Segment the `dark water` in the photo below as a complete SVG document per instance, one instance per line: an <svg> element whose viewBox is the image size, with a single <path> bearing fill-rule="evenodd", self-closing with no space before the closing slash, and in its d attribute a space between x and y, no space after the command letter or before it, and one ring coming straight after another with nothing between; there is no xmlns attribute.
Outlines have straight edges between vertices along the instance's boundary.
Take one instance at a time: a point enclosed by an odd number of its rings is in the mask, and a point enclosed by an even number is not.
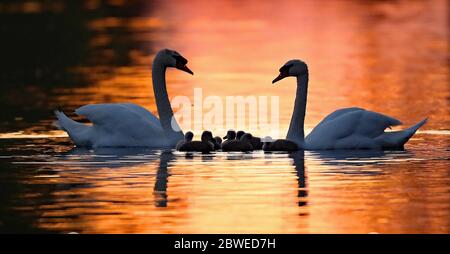
<svg viewBox="0 0 450 254"><path fill-rule="evenodd" d="M0 2L0 68L0 203L0 232L164 233L263 232L286 233L450 233L450 148L448 7L446 1L328 1L320 4L310 1L216 1L212 2L198 1L38 1L34 2L4 1ZM202 87L205 95L280 95L281 133L285 133L289 123L295 86L287 81L275 88L269 84L279 68L287 59L298 57L307 61L311 73L306 123L309 130L329 113L338 107L359 106L391 115L410 125L428 116L430 121L407 143L405 151L372 152L366 151L300 152L293 154L236 153L186 154L173 151L155 151L143 149L107 149L87 150L73 147L66 135L52 126L54 108L60 108L73 117L73 110L84 104L127 101L142 105L156 113L151 84L150 63L156 51L165 47L177 49L190 60L189 64L196 74L193 78L172 70L168 72L168 88L170 96L183 95L192 96L193 87Z"/></svg>

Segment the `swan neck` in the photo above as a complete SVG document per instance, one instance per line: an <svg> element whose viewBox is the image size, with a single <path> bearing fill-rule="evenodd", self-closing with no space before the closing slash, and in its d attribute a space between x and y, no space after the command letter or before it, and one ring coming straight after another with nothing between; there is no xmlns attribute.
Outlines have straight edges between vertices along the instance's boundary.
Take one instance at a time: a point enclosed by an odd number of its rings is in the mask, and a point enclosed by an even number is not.
<svg viewBox="0 0 450 254"><path fill-rule="evenodd" d="M297 89L293 112L287 136L287 140L288 139L295 142L302 148L304 148L304 121L306 112L306 108L308 88L308 84L309 76L307 72L305 75L299 76L297 78Z"/></svg>
<svg viewBox="0 0 450 254"><path fill-rule="evenodd" d="M153 89L155 97L158 113L162 127L167 138L169 139L170 145L176 144L180 140L184 138L183 134L177 123L174 118L174 124L172 124L172 120L174 115L170 102L167 91L165 73L166 75L166 67L160 59L158 54L153 62L152 69ZM174 125L175 129L172 125Z"/></svg>

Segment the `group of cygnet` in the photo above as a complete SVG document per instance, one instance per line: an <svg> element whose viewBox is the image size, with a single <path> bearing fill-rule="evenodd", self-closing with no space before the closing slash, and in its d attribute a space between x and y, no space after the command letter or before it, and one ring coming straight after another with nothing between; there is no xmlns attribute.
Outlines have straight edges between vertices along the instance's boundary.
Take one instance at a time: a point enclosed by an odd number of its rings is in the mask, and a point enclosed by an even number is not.
<svg viewBox="0 0 450 254"><path fill-rule="evenodd" d="M250 133L246 133L242 131L235 132L234 130L229 130L226 136L223 137L224 141L218 136L214 137L210 131L204 131L201 136L201 141L193 141L194 134L190 131L185 134L185 138L177 144L176 149L180 151L203 152L209 152L222 149L221 150L225 152L247 152L255 150L259 150L263 149L267 151L271 151L271 146L269 142L262 142L261 138L255 137Z"/></svg>

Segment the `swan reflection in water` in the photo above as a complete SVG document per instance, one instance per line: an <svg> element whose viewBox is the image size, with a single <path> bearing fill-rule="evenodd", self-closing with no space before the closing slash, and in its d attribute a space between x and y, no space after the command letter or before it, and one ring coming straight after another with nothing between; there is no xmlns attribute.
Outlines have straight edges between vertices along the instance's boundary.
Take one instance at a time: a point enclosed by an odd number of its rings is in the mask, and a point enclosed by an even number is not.
<svg viewBox="0 0 450 254"><path fill-rule="evenodd" d="M328 168L322 173L337 174L343 174L347 175L351 174L358 175L378 175L383 174L383 171L378 169L374 170L373 166L387 164L394 164L404 162L415 158L414 154L407 150L384 151L382 150L325 150L321 151L309 151L310 156L312 161L318 161L323 166Z"/></svg>
<svg viewBox="0 0 450 254"><path fill-rule="evenodd" d="M307 186L307 176L305 168L305 151L301 150L293 153L255 153L233 152L229 153L217 152L207 154L195 153L181 153L170 150L155 150L139 148L99 148L90 150L81 148L77 148L72 150L65 155L71 162L78 160L89 163L83 165L83 167L94 168L117 168L134 166L159 161L156 167L155 180L153 190L154 202L156 207L168 207L168 196L167 191L169 179L171 176L170 167L178 160L191 160L198 158L205 164L214 163L215 159L240 162L264 160L264 163L268 166L278 158L282 159L287 157L292 160L297 180L298 196L298 206L306 206L308 193ZM327 168L321 173L334 174L345 174L366 175L383 174L383 171L375 171L370 169L366 169L366 166L388 163L393 163L397 160L405 161L414 156L409 151L356 150L334 150L332 151L307 151L307 156L313 161L317 161L321 165Z"/></svg>
<svg viewBox="0 0 450 254"><path fill-rule="evenodd" d="M159 154L162 153L162 150L153 150L148 148L134 147L123 148L109 147L95 148L95 149L79 147L74 147L73 149L56 158L61 160L74 163L79 162L85 166L91 168L121 168L127 166L136 166L136 165L149 163L155 161L160 158Z"/></svg>
<svg viewBox="0 0 450 254"><path fill-rule="evenodd" d="M305 151L301 150L296 152L288 154L290 155L288 156L293 159L293 162L295 169L297 177L298 187L298 195L297 195L299 199L298 204L298 206L302 207L307 205L307 203L306 199L308 195L306 180L307 177L305 171L305 163L304 152Z"/></svg>
<svg viewBox="0 0 450 254"><path fill-rule="evenodd" d="M192 160L197 157L201 159L201 163L210 163L217 159L224 159L228 161L243 161L259 160L263 159L267 165L273 162L275 158L291 158L294 167L297 180L298 198L298 206L302 207L307 205L308 190L307 189L307 176L305 168L305 151L301 150L293 153L264 153L262 159L260 153L246 153L240 152L222 153L222 152L206 154L196 153L180 153L169 150L155 150L139 148L100 148L91 150L87 149L75 148L66 155L69 159L73 156L84 161L89 160L88 167L105 167L114 168L127 167L151 162L160 160L156 168L155 181L153 189L154 203L155 207L167 207L169 202L167 191L169 179L171 176L170 168L177 159ZM390 163L395 163L395 160L406 160L412 157L411 153L407 151L358 150L335 150L331 151L306 151L312 160L318 161L321 165L331 167L324 171L324 173L353 174L362 174L367 175L382 174L382 171L365 170L364 166L377 164Z"/></svg>
<svg viewBox="0 0 450 254"><path fill-rule="evenodd" d="M168 184L168 180L171 175L168 168L169 168L170 163L176 160L176 156L170 151L163 151L160 156L160 160L158 168L156 175L156 179L153 193L155 200L155 207L167 207L168 200L167 189Z"/></svg>
<svg viewBox="0 0 450 254"><path fill-rule="evenodd" d="M297 195L298 199L298 206L302 207L307 205L308 190L307 189L307 176L305 168L305 150L297 150L299 151L289 153L281 152L264 152L265 165L268 166L273 162L275 157L279 157L283 158L285 156L291 159L294 167L297 180L297 187L298 191Z"/></svg>

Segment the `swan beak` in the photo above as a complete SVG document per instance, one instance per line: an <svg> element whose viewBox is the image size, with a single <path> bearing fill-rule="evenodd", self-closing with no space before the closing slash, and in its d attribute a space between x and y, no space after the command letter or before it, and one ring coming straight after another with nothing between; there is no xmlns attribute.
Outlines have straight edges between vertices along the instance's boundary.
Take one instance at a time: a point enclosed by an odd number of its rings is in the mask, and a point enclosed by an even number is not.
<svg viewBox="0 0 450 254"><path fill-rule="evenodd" d="M194 73L185 65L177 65L176 68L183 71L188 73L192 75L194 75Z"/></svg>
<svg viewBox="0 0 450 254"><path fill-rule="evenodd" d="M288 76L288 74L283 72L279 72L281 73L272 81L272 85L273 84L283 79Z"/></svg>
<svg viewBox="0 0 450 254"><path fill-rule="evenodd" d="M224 140L227 139L227 136L224 136L223 138Z"/></svg>

